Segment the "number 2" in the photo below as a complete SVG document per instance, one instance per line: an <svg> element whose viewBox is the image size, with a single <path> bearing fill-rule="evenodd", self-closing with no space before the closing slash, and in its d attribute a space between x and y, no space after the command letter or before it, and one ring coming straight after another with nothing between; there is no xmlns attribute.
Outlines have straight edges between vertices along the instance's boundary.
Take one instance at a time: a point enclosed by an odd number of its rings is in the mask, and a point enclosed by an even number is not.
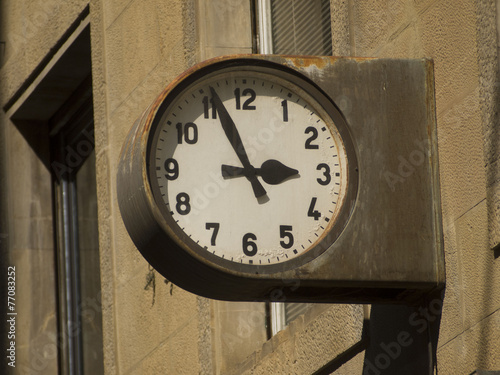
<svg viewBox="0 0 500 375"><path fill-rule="evenodd" d="M319 145L312 144L312 141L316 140L318 136L318 130L315 128L311 126L309 127L307 127L305 131L305 134L312 133L312 135L306 140L305 145L305 149L319 149Z"/></svg>

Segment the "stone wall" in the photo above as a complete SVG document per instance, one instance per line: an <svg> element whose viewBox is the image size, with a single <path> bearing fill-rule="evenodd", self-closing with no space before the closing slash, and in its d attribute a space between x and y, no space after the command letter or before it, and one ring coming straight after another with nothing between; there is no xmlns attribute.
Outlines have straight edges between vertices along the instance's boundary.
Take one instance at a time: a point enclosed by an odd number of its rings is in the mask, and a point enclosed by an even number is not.
<svg viewBox="0 0 500 375"><path fill-rule="evenodd" d="M122 222L116 200L116 174L119 155L125 137L135 120L160 92L168 82L197 61L197 50L194 18L195 12L195 1L165 1L155 0L109 1L95 0L90 3L92 42L94 108L97 158L97 173L100 240L105 369L107 374L149 374L161 373L184 374L198 373L207 365L200 360L205 350L199 343L209 310L197 297L171 284L150 268L132 243Z"/></svg>
<svg viewBox="0 0 500 375"><path fill-rule="evenodd" d="M444 373L470 373L479 368L497 370L500 366L497 354L500 341L491 334L500 331L500 293L493 285L498 285L500 274L500 260L490 248L488 229L488 209L487 188L493 188L487 182L488 171L485 167L484 130L499 125L495 123L484 123L495 119L488 112L492 108L481 104L496 81L491 71L497 69L494 55L485 55L484 50L496 52L496 39L488 36L495 24L495 3L490 1L425 1L413 2L392 0L372 2L351 2L351 44L354 55L385 57L432 57L435 65L436 102L443 223L445 236L446 285L437 353L438 369ZM487 142L498 146L499 138L487 138Z"/></svg>

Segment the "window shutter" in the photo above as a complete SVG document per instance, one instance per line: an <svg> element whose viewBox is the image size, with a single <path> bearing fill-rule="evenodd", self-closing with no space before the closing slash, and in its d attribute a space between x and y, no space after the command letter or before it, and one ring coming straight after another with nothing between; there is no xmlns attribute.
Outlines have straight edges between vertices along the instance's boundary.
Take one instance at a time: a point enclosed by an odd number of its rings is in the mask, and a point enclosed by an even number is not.
<svg viewBox="0 0 500 375"><path fill-rule="evenodd" d="M302 314L304 314L311 305L312 304L302 303L285 303L285 325L289 325L291 321L292 321Z"/></svg>
<svg viewBox="0 0 500 375"><path fill-rule="evenodd" d="M330 0L316 0L312 1L308 0L271 0L272 30L273 53L278 54L321 55L332 55L332 50Z"/></svg>

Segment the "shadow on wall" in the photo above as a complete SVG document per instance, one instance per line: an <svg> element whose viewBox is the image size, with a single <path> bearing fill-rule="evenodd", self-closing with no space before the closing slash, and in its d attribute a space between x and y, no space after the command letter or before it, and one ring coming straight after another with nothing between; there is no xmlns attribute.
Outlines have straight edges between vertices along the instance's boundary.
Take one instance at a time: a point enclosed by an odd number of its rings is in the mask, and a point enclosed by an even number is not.
<svg viewBox="0 0 500 375"><path fill-rule="evenodd" d="M339 355L312 375L329 375L360 353L365 351L362 375L422 375L426 374L433 375L436 364L438 339L444 295L444 290L429 295L420 305L415 306L393 305L372 305L370 318L364 320L363 329L360 341Z"/></svg>
<svg viewBox="0 0 500 375"><path fill-rule="evenodd" d="M370 323L368 327L369 342L365 354L363 375L414 375L433 374L436 363L436 355L444 293L444 291L429 295L421 305L415 306L373 305L371 310Z"/></svg>

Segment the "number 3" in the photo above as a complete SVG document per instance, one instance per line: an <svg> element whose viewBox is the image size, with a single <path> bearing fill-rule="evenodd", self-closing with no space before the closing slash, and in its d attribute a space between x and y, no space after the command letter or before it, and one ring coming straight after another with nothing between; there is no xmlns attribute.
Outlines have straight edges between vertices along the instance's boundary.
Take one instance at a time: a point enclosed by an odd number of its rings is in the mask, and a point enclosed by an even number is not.
<svg viewBox="0 0 500 375"><path fill-rule="evenodd" d="M325 186L329 184L331 180L330 169L330 168L327 164L323 163L320 163L316 168L318 171L324 169L323 175L325 178L324 180L320 178L317 178L317 182L321 185Z"/></svg>

